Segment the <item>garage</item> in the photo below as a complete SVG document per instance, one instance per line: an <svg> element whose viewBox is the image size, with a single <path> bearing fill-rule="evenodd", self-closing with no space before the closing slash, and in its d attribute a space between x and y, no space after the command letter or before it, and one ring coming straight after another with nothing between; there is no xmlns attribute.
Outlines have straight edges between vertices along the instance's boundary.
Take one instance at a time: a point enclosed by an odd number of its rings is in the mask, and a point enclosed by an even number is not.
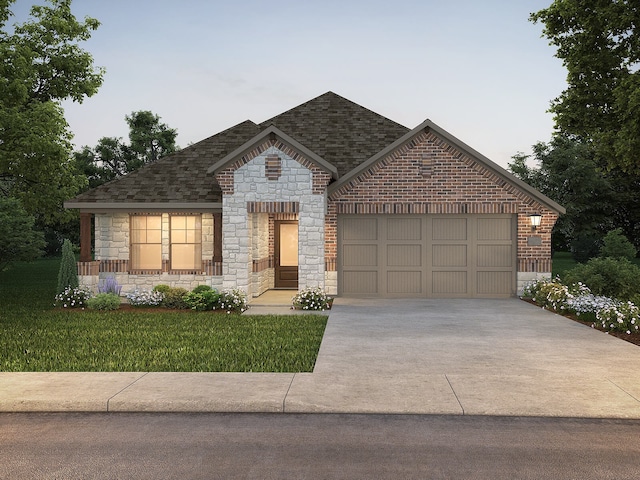
<svg viewBox="0 0 640 480"><path fill-rule="evenodd" d="M516 293L516 215L360 215L338 215L338 276L339 294L349 296L454 298L509 297Z"/></svg>

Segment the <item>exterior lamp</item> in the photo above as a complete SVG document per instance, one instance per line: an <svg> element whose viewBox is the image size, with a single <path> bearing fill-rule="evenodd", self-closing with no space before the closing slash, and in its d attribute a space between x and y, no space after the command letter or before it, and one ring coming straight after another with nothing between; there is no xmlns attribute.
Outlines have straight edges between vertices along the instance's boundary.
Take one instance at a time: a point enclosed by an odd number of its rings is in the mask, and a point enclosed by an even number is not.
<svg viewBox="0 0 640 480"><path fill-rule="evenodd" d="M532 229L532 231L536 231L536 229L540 226L542 217L542 215L537 213L536 213L529 215L530 220Z"/></svg>

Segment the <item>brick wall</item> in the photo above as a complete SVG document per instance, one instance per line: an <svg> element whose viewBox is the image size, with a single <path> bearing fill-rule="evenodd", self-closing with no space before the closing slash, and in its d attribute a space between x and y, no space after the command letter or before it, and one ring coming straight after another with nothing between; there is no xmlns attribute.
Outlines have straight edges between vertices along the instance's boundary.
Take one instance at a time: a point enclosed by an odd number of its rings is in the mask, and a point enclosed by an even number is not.
<svg viewBox="0 0 640 480"><path fill-rule="evenodd" d="M509 213L518 214L518 271L551 273L551 230L557 219L557 215L486 167L452 146L432 132L426 131L418 135L409 143L383 159L337 190L329 195L325 229L325 254L328 260L337 257L337 216L342 213L439 214ZM542 224L535 233L531 231L529 213L542 213ZM536 241L529 241L531 236L540 238Z"/></svg>

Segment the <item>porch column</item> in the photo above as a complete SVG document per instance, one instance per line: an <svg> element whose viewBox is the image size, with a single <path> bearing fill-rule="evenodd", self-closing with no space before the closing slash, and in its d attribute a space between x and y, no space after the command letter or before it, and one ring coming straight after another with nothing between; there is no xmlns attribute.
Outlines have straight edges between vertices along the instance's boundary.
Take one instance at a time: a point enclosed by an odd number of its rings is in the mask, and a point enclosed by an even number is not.
<svg viewBox="0 0 640 480"><path fill-rule="evenodd" d="M80 213L80 262L92 262L91 253L91 223L92 213Z"/></svg>
<svg viewBox="0 0 640 480"><path fill-rule="evenodd" d="M213 216L213 256L213 262L223 262L222 251L222 213L214 213Z"/></svg>

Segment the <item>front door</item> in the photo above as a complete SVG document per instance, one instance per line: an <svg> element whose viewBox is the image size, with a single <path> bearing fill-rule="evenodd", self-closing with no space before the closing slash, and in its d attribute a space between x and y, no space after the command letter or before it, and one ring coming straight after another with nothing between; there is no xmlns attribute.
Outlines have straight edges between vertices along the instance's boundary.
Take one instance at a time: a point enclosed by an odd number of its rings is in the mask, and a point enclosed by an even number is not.
<svg viewBox="0 0 640 480"><path fill-rule="evenodd" d="M276 221L274 225L274 232L275 288L298 289L298 221Z"/></svg>

